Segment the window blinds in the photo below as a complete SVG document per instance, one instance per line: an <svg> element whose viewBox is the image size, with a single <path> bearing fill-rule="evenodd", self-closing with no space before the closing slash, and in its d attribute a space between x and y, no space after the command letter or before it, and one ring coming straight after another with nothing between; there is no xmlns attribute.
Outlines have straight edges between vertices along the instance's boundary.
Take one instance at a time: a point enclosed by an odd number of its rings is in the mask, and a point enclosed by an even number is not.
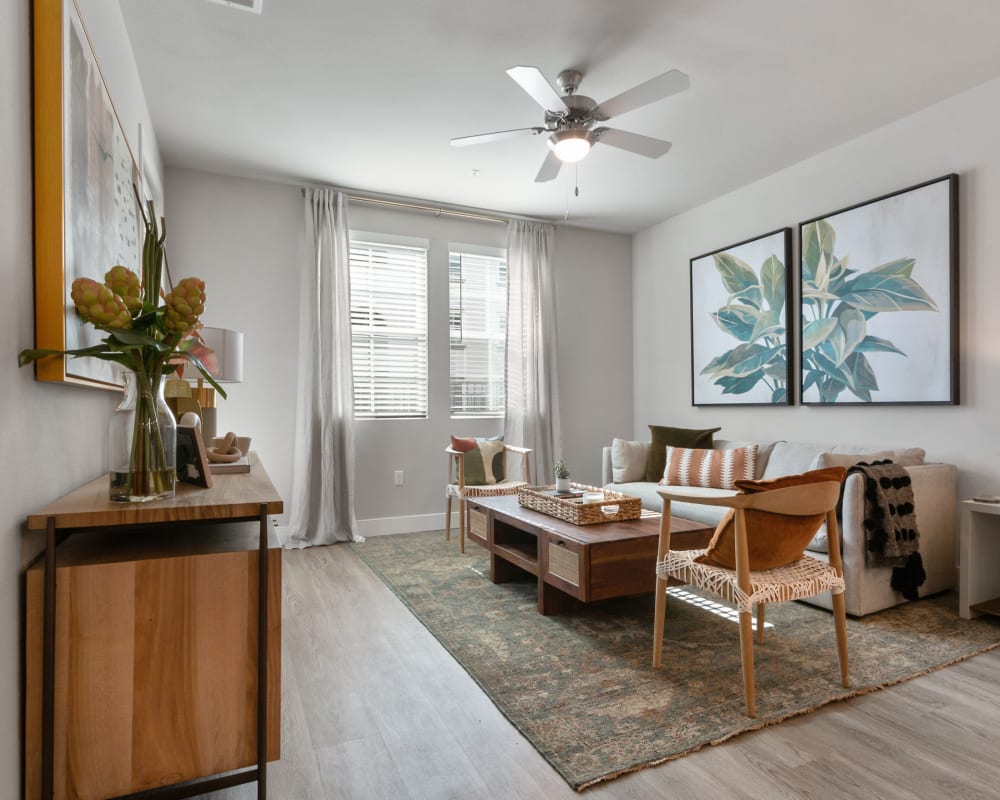
<svg viewBox="0 0 1000 800"><path fill-rule="evenodd" d="M403 417L427 417L428 351L427 322L427 249L353 239L350 244L352 348L355 417L361 418Z"/></svg>
<svg viewBox="0 0 1000 800"><path fill-rule="evenodd" d="M449 263L450 398L451 416L456 417L503 417L505 403L505 354L507 279L506 261L504 257L455 252L450 252Z"/></svg>

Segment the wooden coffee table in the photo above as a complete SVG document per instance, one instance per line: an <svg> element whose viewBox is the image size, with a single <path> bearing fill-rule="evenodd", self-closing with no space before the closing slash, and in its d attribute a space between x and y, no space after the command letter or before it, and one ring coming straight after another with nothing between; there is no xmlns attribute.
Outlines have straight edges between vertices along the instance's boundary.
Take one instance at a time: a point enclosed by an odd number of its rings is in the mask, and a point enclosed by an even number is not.
<svg viewBox="0 0 1000 800"><path fill-rule="evenodd" d="M521 506L516 495L467 500L469 511L469 537L490 551L490 580L500 583L523 578L525 573L536 577L538 584L538 612L544 615L558 613L582 603L653 592L655 585L655 568L660 522L660 515L628 521L579 526ZM707 547L714 528L677 517L671 517L671 549L694 549Z"/></svg>

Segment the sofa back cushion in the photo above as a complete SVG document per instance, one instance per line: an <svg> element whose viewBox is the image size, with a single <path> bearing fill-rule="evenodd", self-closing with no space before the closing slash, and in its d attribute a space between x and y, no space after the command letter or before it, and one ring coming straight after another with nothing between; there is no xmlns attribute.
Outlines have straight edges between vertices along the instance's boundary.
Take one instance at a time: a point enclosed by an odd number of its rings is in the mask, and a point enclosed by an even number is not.
<svg viewBox="0 0 1000 800"><path fill-rule="evenodd" d="M748 447L723 450L684 448L668 446L666 450L666 465L660 484L671 486L694 486L721 489L735 489L735 480L752 480L754 476L757 451L757 444Z"/></svg>
<svg viewBox="0 0 1000 800"><path fill-rule="evenodd" d="M688 429L665 426L649 425L651 436L651 443L646 464L645 481L658 482L663 474L666 463L666 450L667 446L709 449L713 447L713 434L722 429L718 427L709 429Z"/></svg>
<svg viewBox="0 0 1000 800"><path fill-rule="evenodd" d="M795 516L748 510L746 514L749 567L753 570L771 569L791 563L801 558L805 549L825 519L825 515ZM742 493L753 493L834 480L842 482L846 473L845 467L832 467L763 481L737 481L736 486ZM719 524L705 554L696 560L730 569L736 569L735 557L736 543L735 512L731 509Z"/></svg>
<svg viewBox="0 0 1000 800"><path fill-rule="evenodd" d="M611 452L612 482L621 483L643 481L645 477L647 460L650 447L649 443L614 438L612 443Z"/></svg>
<svg viewBox="0 0 1000 800"><path fill-rule="evenodd" d="M838 466L849 468L861 462L871 464L876 461L893 460L894 452L890 450L882 450L865 453L837 453L823 452L818 454L812 465L811 469L819 469Z"/></svg>

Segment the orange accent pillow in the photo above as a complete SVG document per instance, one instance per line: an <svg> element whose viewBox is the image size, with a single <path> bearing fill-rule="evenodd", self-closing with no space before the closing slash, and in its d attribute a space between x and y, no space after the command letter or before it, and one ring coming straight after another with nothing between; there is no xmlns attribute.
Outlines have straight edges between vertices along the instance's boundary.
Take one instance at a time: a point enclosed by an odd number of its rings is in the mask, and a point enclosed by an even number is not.
<svg viewBox="0 0 1000 800"><path fill-rule="evenodd" d="M791 516L753 510L747 510L746 515L749 570L762 570L776 568L799 560L808 544L825 519L825 514L805 516ZM741 493L748 494L834 480L842 483L846 475L845 467L831 467L799 474L758 481L740 480L734 483ZM718 525L706 553L695 561L731 569L736 569L735 556L736 537L735 526L735 510L730 509Z"/></svg>

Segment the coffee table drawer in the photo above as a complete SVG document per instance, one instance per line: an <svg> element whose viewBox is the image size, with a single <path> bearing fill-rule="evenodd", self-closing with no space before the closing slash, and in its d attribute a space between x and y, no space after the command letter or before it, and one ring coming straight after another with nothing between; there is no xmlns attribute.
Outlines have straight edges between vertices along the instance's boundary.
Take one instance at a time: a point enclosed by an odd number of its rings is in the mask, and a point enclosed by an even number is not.
<svg viewBox="0 0 1000 800"><path fill-rule="evenodd" d="M487 513L475 506L470 506L469 511L468 524L468 538L478 543L484 547L489 547L488 538L488 526L489 522Z"/></svg>
<svg viewBox="0 0 1000 800"><path fill-rule="evenodd" d="M584 545L555 535L548 535L545 545L545 554L546 558L544 578L545 582L580 600L587 601L589 588L588 573L589 569L587 549Z"/></svg>

